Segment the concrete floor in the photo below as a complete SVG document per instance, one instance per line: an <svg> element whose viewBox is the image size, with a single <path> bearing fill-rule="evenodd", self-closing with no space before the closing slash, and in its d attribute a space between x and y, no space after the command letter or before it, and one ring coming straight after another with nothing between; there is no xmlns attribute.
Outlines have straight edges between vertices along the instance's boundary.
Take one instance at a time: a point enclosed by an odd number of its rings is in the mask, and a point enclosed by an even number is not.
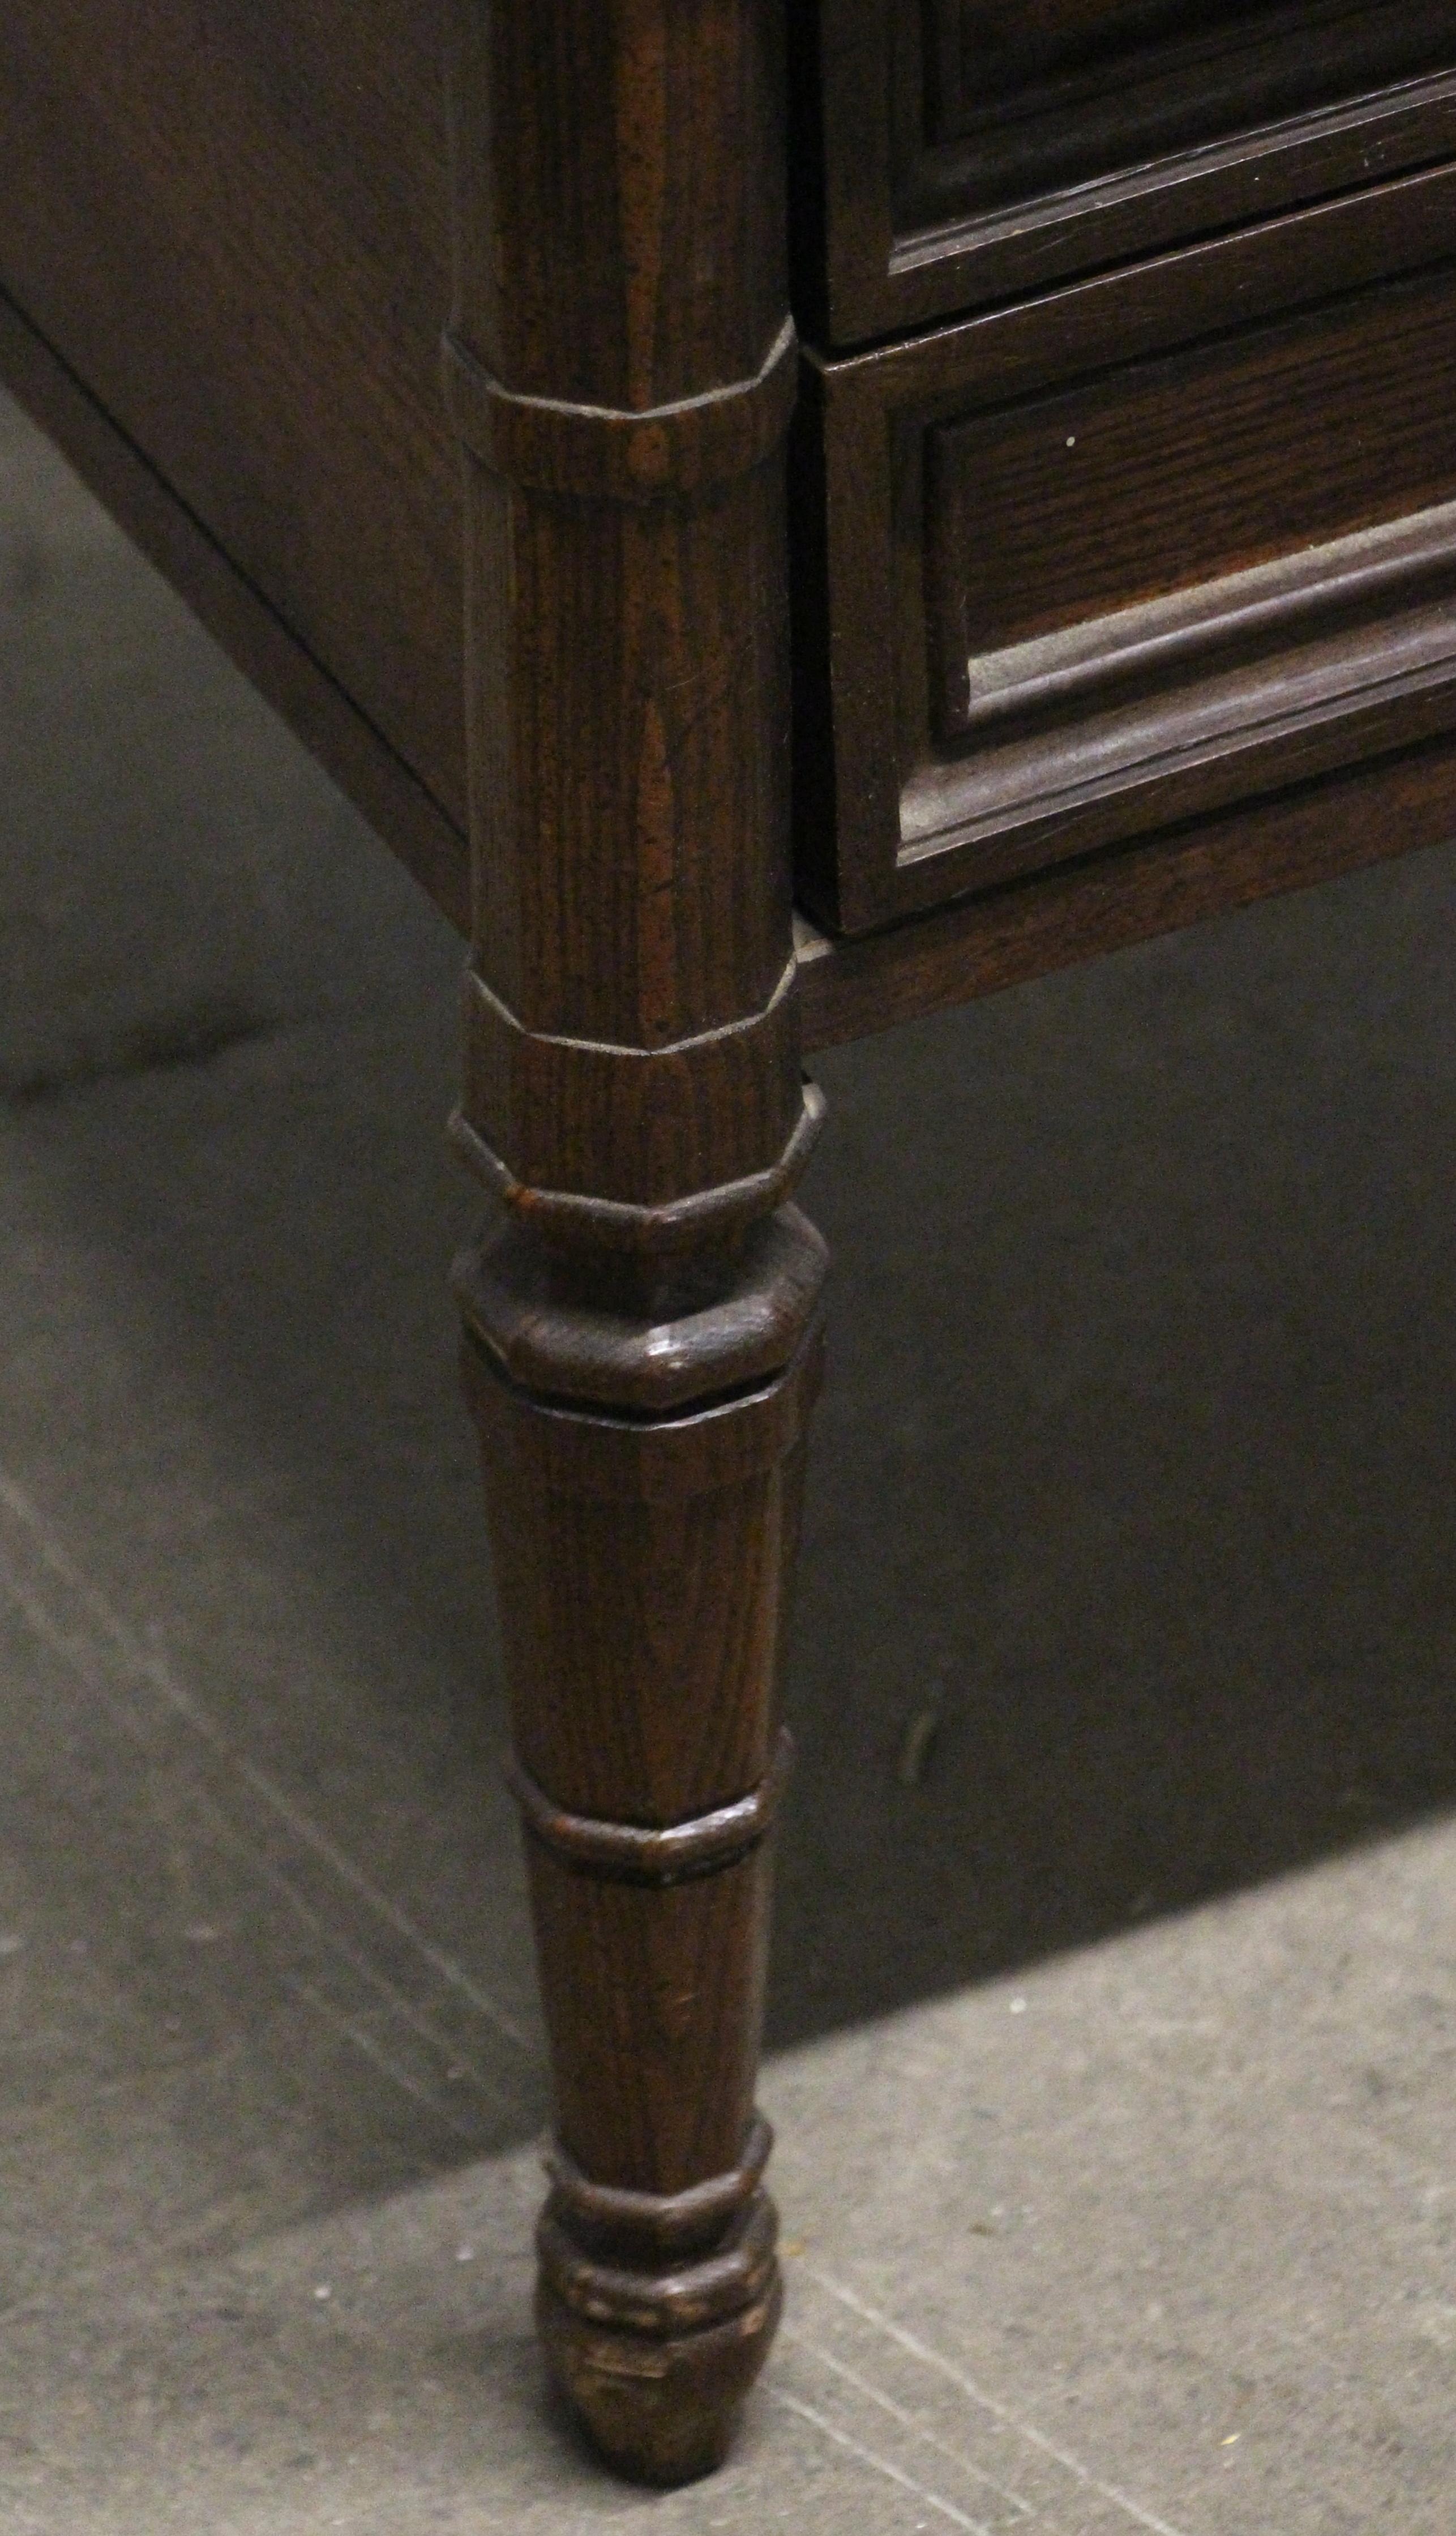
<svg viewBox="0 0 1456 2536"><path fill-rule="evenodd" d="M49 2536L409 2536L630 2528L892 2536L950 2528L1042 2536L1451 2536L1456 2526L1456 1722L1453 854L1428 854L824 1059L833 1121L807 1198L838 1253L834 1372L819 1423L790 1704L801 1755L784 1849L766 2103L778 2124L791 2316L730 2466L684 2495L639 2496L602 2475L543 2399L529 2330L529 2238L545 2095L515 1838L495 1770L501 1710L470 1437L455 1399L444 1265L473 1209L443 1159L458 949L442 925L13 414L0 412L0 2526Z"/></svg>

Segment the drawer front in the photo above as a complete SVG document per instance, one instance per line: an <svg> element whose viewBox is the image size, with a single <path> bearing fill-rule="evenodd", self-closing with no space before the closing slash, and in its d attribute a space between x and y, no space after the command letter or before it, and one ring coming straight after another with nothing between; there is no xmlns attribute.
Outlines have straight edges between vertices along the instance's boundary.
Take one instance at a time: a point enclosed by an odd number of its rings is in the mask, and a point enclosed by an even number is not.
<svg viewBox="0 0 1456 2536"><path fill-rule="evenodd" d="M827 343L848 346L1386 177L1456 152L1456 14L1444 0L819 0L819 14L791 12L798 52L800 301L811 330Z"/></svg>
<svg viewBox="0 0 1456 2536"><path fill-rule="evenodd" d="M1337 204L1275 225L1277 236L1230 241L858 360L818 369L800 429L797 797L805 897L818 916L850 931L1126 840L1456 726L1456 265L1360 277L1359 256L1456 237L1456 171L1438 171L1388 189L1375 223ZM1285 304L1238 325L1259 290ZM1347 288L1317 298L1343 265Z"/></svg>

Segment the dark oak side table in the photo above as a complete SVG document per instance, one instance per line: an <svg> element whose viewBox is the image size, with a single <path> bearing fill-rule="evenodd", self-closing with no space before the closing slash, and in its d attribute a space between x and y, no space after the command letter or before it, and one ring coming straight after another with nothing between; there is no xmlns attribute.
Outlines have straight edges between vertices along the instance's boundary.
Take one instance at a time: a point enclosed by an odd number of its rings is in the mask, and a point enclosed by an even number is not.
<svg viewBox="0 0 1456 2536"><path fill-rule="evenodd" d="M806 1431L820 1373L824 1246L791 1198L822 1115L801 1053L1450 833L1456 801L1456 12L1420 0L10 0L0 20L0 371L37 419L472 940L456 1147L494 1200L491 1230L458 1268L467 1394L480 1430L557 2111L538 2307L549 2361L609 2458L660 2483L711 2467L773 2335L781 2295L754 2085L768 1922L768 1841L789 1759L775 1704Z"/></svg>

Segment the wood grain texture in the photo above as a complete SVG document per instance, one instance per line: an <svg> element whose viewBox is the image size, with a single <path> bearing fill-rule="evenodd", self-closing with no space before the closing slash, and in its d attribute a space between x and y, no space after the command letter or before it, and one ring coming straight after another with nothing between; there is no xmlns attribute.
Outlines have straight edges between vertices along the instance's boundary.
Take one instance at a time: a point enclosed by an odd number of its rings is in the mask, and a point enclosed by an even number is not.
<svg viewBox="0 0 1456 2536"><path fill-rule="evenodd" d="M1023 0L1023 6L1006 6L1003 0L932 0L928 13L937 105L934 121L944 131L977 116L987 95L1001 98L1024 88L1078 72L1127 67L1129 60L1172 38L1198 37L1278 14L1279 0Z"/></svg>
<svg viewBox="0 0 1456 2536"><path fill-rule="evenodd" d="M1239 127L1347 96L1428 62L1427 45L1439 20L1399 0L1312 0L1293 10L1285 0L1053 0L1004 7L992 0L930 0L926 129L933 140L991 138L997 117L1013 102L1023 120L1024 173L1011 179L1019 196L1037 190L1050 151L1065 175L1101 173L1131 160L1137 149L1218 139ZM982 191L990 174L983 143L978 155Z"/></svg>
<svg viewBox="0 0 1456 2536"><path fill-rule="evenodd" d="M854 944L828 940L807 920L800 926L802 1024L809 1048L875 1033L1058 967L1405 850L1444 841L1456 826L1456 767L1438 750L1414 761L1384 761L1365 779L1318 787L1311 815L1293 803L1252 803L1235 824L1221 819L1097 861L1090 874L1059 874L945 911ZM321 760L463 932L469 927L468 849L368 728L26 321L0 298L0 375L146 553L185 596L211 631ZM620 1327L611 1320L605 1344L615 1345ZM1237 830L1246 850L1232 851Z"/></svg>
<svg viewBox="0 0 1456 2536"><path fill-rule="evenodd" d="M957 613L956 654L983 654L1297 551L1449 498L1456 481L1456 451L1445 415L1456 387L1456 283L1447 272L1389 282L1327 307L1074 385L1026 405L934 426L930 462L939 482L931 541L945 541L932 563Z"/></svg>
<svg viewBox="0 0 1456 2536"><path fill-rule="evenodd" d="M783 1772L774 1757L783 1647L797 1536L807 1418L820 1377L820 1326L812 1320L786 1367L753 1388L672 1417L622 1419L519 1391L475 1335L465 1346L466 1389L478 1426L519 1766L540 1981L550 2043L559 2158L585 2190L553 2189L541 2227L538 2315L551 2367L607 2455L647 2482L677 2483L707 2470L724 2456L739 2400L765 2355L780 2308L773 2212L757 2169L746 2196L728 2188L750 2155L768 1930L770 1827ZM683 2198L709 2218L690 2246L674 2242ZM601 2261L601 2194L615 2195L609 2266Z"/></svg>
<svg viewBox="0 0 1456 2536"><path fill-rule="evenodd" d="M503 487L472 462L472 585L480 596L509 587L514 603L476 670L472 730L476 828L488 817L493 847L477 877L476 963L487 986L527 1030L612 1046L664 1047L765 1012L783 977L790 897L788 760L785 510L781 473L766 468L686 505L579 505ZM550 1184L571 1184L564 1158Z"/></svg>
<svg viewBox="0 0 1456 2536"><path fill-rule="evenodd" d="M777 1163L802 1110L793 967L786 963L767 999L737 1022L649 1047L528 1029L475 972L467 985L465 1116L496 1122L496 1149L515 1181L655 1209Z"/></svg>
<svg viewBox="0 0 1456 2536"><path fill-rule="evenodd" d="M690 1250L676 1261L658 1261L650 1282L632 1253L608 1262L540 1240L534 1228L508 1222L457 1264L456 1287L463 1313L513 1383L529 1391L661 1416L719 1388L755 1383L784 1363L818 1300L828 1261L824 1243L796 1208L787 1205L751 1224L727 1252Z"/></svg>
<svg viewBox="0 0 1456 2536"><path fill-rule="evenodd" d="M1347 660L1359 646L1389 652L1383 626L1417 608L1445 607L1456 566L1456 502L1446 499L1295 546L1282 539L1274 551L1206 576L1128 597L1011 641L986 643L979 628L967 650L968 610L957 609L956 648L944 643L937 713L942 729L957 737L994 737L1057 712L1096 710L1126 696L1302 645L1344 636ZM1432 617L1433 657L1439 657L1443 637ZM966 596L972 575L955 575ZM1386 498L1399 500L1399 485L1391 481Z"/></svg>
<svg viewBox="0 0 1456 2536"><path fill-rule="evenodd" d="M473 943L458 1147L500 1204L458 1271L465 1387L480 1437L557 2116L537 2298L547 2359L603 2452L631 2475L670 2485L719 2461L782 2303L765 2125L754 2110L774 1826L787 1756L777 1715L809 1415L820 1377L825 1248L789 1201L819 1119L800 1048L868 1031L1450 833L1456 777L1442 647L1449 611L1456 39L1446 0L1226 0L1176 12L1163 0L826 0L792 11L792 144L777 0L453 0L454 184L448 208L437 16L398 0L11 1L0 23L0 352L49 428L459 919L468 814ZM1278 686L1279 745L1250 710L1144 800L1126 780L994 857L945 829L997 717L1029 740L1113 692L1132 710L1229 662ZM797 307L820 335L799 412L791 576L783 449L796 372L786 273L785 169L793 171ZM882 928L846 942L790 925L791 725L803 884L828 919ZM435 355L453 248L456 286L439 397ZM901 339L842 360L826 350L894 330Z"/></svg>
<svg viewBox="0 0 1456 2536"><path fill-rule="evenodd" d="M395 853L440 910L464 933L470 929L469 842L382 734L250 582L5 294L0 291L0 377L32 418L54 442L87 485Z"/></svg>
<svg viewBox="0 0 1456 2536"><path fill-rule="evenodd" d="M462 833L466 827L464 728L460 697L462 557L458 467L438 394L438 336L449 294L448 172L441 15L399 0L360 0L347 11L320 0L188 0L138 8L120 0L8 0L0 19L0 285L245 579Z"/></svg>
<svg viewBox="0 0 1456 2536"><path fill-rule="evenodd" d="M532 1780L568 1813L644 1825L679 1824L740 1799L766 1777L773 1745L772 1685L777 1677L784 1549L793 1530L782 1517L785 1470L795 1468L819 1372L818 1341L802 1340L788 1367L737 1399L644 1422L516 1394L479 1353L465 1362L470 1398L486 1443L496 1537L511 1581L502 1590L503 1621L516 1699L515 1749Z"/></svg>
<svg viewBox="0 0 1456 2536"><path fill-rule="evenodd" d="M1456 269L1449 263L1456 172L1446 166L865 355L813 363L795 449L795 766L800 896L827 930L864 931L943 900L1431 736L1456 721L1455 457L1444 418L1456 370Z"/></svg>
<svg viewBox="0 0 1456 2536"><path fill-rule="evenodd" d="M1304 6L1178 8L1135 0L1105 10L1054 1L1028 9L964 0L819 0L816 10L794 13L796 303L807 329L825 345L848 346L1314 201L1435 159L1456 146L1456 34L1445 0L1304 0Z"/></svg>
<svg viewBox="0 0 1456 2536"><path fill-rule="evenodd" d="M995 889L857 940L832 940L805 919L796 926L805 1045L810 1050L858 1039L1255 902L1450 839L1456 831L1456 744L1447 738L1177 829L1068 867Z"/></svg>
<svg viewBox="0 0 1456 2536"><path fill-rule="evenodd" d="M538 2319L551 2368L602 2449L638 2478L677 2483L716 2464L777 2321L781 2289L752 2100L762 2007L778 1679L808 1408L818 1379L823 1246L786 1200L820 1113L802 1083L790 916L788 570L784 453L795 361L785 281L782 32L774 0L553 0L528 14L497 0L459 0L455 17L457 287L444 372L466 463L474 942L459 1149L508 1210L506 1227L459 1264L467 1391L480 1433L556 2106L557 2174L539 2231ZM711 2216L687 2252L674 2237L683 2203ZM609 2254L600 2243L603 2194L614 2212Z"/></svg>

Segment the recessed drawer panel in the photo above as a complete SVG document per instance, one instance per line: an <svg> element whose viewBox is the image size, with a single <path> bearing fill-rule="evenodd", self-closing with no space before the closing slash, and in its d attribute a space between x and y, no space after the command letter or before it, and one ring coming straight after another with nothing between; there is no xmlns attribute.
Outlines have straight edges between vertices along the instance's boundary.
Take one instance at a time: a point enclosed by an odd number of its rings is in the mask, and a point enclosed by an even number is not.
<svg viewBox="0 0 1456 2536"><path fill-rule="evenodd" d="M1098 285L819 374L816 441L801 477L800 826L811 903L850 930L1215 809L1456 723L1456 268L1446 263L1134 359L1096 357L1131 349L1157 304L1149 280ZM1185 259L1163 327L1198 325L1199 307L1247 302L1247 252L1228 245ZM1391 189L1390 218L1455 214L1449 173ZM1306 290L1322 276L1334 210L1304 217Z"/></svg>
<svg viewBox="0 0 1456 2536"><path fill-rule="evenodd" d="M1428 162L1456 147L1456 14L1445 0L818 0L818 10L790 13L798 53L800 301L812 331L841 346L1041 285Z"/></svg>
<svg viewBox="0 0 1456 2536"><path fill-rule="evenodd" d="M931 0L927 12L927 124L936 137L949 138L975 131L993 104L1036 97L1045 105L1045 93L1064 83L1128 74L1143 78L1168 64L1171 47L1197 45L1203 63L1228 50L1224 38L1246 35L1250 23L1275 21L1290 14L1267 0ZM1381 0L1361 13L1368 19L1380 16Z"/></svg>

